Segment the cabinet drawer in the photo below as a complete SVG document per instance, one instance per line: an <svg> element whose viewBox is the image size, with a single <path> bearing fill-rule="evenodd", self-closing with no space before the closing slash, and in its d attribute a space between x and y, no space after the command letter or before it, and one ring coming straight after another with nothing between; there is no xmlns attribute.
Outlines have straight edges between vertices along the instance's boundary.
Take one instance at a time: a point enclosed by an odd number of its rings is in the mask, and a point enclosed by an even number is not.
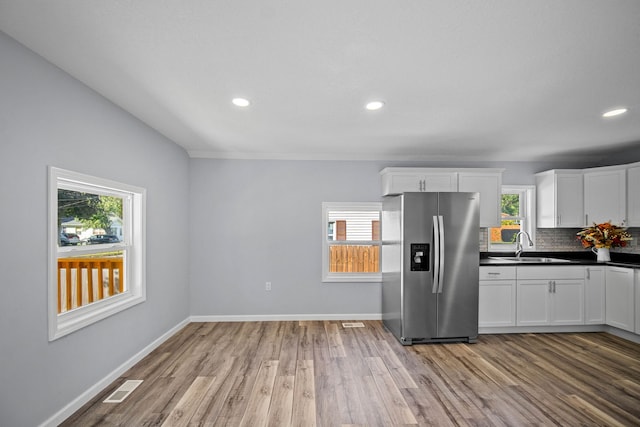
<svg viewBox="0 0 640 427"><path fill-rule="evenodd" d="M572 279L584 279L584 267L580 266L553 266L549 267L545 266L517 266L517 280L540 279L549 279L553 280Z"/></svg>
<svg viewBox="0 0 640 427"><path fill-rule="evenodd" d="M516 267L502 266L484 266L479 268L479 280L514 280L516 277Z"/></svg>

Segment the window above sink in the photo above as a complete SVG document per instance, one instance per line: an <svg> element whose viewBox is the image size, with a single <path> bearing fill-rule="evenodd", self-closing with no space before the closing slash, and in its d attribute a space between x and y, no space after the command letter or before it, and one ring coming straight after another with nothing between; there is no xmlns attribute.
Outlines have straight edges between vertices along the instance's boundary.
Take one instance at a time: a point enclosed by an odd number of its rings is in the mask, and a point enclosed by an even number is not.
<svg viewBox="0 0 640 427"><path fill-rule="evenodd" d="M489 238L488 247L490 252L510 252L515 254L516 248L516 243L515 238L518 232L524 231L528 233L534 243L534 245L523 244L524 251L535 251L535 234L536 229L535 222L535 187L526 185L518 186L506 186L502 186L501 209L502 216L501 227L495 227L489 228Z"/></svg>

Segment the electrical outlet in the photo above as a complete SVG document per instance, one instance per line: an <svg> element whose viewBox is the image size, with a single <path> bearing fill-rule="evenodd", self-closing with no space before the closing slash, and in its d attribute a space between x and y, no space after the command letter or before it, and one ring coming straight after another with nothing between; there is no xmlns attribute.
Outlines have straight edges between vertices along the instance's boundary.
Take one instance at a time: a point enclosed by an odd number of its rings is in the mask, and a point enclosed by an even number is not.
<svg viewBox="0 0 640 427"><path fill-rule="evenodd" d="M271 291L271 282L266 282L265 285L265 290L267 291Z"/></svg>

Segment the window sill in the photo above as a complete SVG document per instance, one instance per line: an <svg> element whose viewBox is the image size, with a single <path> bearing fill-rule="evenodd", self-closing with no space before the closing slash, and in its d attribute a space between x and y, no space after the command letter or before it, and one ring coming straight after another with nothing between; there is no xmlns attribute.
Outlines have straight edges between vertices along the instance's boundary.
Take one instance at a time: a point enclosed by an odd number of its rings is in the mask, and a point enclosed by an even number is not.
<svg viewBox="0 0 640 427"><path fill-rule="evenodd" d="M84 306L58 315L50 322L49 341L55 340L61 337L90 325L143 302L147 299L144 294L134 295L129 292L123 294L117 295L90 305Z"/></svg>
<svg viewBox="0 0 640 427"><path fill-rule="evenodd" d="M323 283L336 283L341 282L350 283L348 282L357 283L361 283L365 282L372 283L378 283L382 282L382 273L333 273L323 277L322 280Z"/></svg>

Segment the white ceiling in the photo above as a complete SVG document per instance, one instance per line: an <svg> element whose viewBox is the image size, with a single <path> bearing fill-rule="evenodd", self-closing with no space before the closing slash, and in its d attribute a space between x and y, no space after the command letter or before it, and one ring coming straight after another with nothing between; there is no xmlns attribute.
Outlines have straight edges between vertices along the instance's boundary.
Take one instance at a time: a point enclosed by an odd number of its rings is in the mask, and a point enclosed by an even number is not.
<svg viewBox="0 0 640 427"><path fill-rule="evenodd" d="M640 145L640 1L636 0L399 0L0 0L0 29L185 148L194 157L316 159L543 160L575 158ZM615 106L627 106L628 114L603 120L600 113ZM362 107L371 99L385 100L385 108L371 113ZM231 104L231 98L239 96L252 100L252 105L244 110Z"/></svg>

